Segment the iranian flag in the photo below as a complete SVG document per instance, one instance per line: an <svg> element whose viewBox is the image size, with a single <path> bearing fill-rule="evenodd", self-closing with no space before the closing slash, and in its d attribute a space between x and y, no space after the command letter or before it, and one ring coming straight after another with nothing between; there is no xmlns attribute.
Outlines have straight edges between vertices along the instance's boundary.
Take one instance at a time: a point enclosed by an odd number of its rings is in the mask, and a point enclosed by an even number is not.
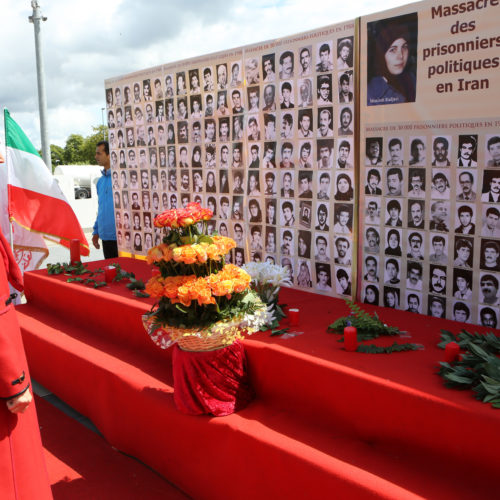
<svg viewBox="0 0 500 500"><path fill-rule="evenodd" d="M12 118L6 108L4 112L7 166L8 206L9 219L28 231L36 233L55 241L69 248L71 239L80 239L80 253L85 256L89 255L89 246L77 218L56 181L32 144L18 124Z"/></svg>

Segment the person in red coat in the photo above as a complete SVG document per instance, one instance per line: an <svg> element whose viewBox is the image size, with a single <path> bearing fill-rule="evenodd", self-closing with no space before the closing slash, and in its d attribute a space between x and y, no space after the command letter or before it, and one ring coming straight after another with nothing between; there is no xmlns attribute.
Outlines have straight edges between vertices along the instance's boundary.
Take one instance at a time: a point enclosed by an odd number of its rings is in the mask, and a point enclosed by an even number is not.
<svg viewBox="0 0 500 500"><path fill-rule="evenodd" d="M53 499L45 465L37 417L30 388L30 379L19 326L8 283L19 290L23 289L22 275L15 261L10 248L4 236L0 230L0 498L7 500L40 500Z"/></svg>

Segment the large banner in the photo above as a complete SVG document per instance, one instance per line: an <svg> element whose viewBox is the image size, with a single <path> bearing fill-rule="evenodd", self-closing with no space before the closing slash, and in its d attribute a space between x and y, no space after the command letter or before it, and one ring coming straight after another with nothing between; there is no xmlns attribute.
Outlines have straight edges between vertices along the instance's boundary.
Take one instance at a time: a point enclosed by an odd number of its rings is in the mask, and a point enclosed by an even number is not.
<svg viewBox="0 0 500 500"><path fill-rule="evenodd" d="M500 36L498 27L500 1L422 2L363 18L360 27L360 164L359 298L365 302L497 328L499 319L500 239L500 117L499 92Z"/></svg>
<svg viewBox="0 0 500 500"><path fill-rule="evenodd" d="M293 36L174 63L105 81L118 245L122 254L143 255L161 240L161 233L152 226L153 217L163 210L186 205L189 201L198 201L216 213L210 230L235 238L238 247L227 257L239 266L249 260L280 263L290 269L295 287L336 296L353 297L355 247L355 197L354 86L355 72L354 21Z"/></svg>
<svg viewBox="0 0 500 500"><path fill-rule="evenodd" d="M119 249L124 254L142 256L162 238L152 227L152 219L160 211L198 200L216 213L211 230L233 237L239 245L229 257L236 265L251 260L264 260L288 266L296 288L342 297L353 297L368 303L497 328L500 314L500 119L499 90L500 40L496 21L500 16L500 0L420 2L352 21L292 36L157 67L105 81Z"/></svg>

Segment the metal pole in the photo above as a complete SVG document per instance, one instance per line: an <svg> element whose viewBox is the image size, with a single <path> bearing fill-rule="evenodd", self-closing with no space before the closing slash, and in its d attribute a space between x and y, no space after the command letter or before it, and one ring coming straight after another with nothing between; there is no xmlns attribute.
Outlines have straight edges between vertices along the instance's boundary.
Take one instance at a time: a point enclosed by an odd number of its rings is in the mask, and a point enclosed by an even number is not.
<svg viewBox="0 0 500 500"><path fill-rule="evenodd" d="M102 121L103 131L103 140L106 140L105 130L104 126L105 127L104 113L105 107L101 108Z"/></svg>
<svg viewBox="0 0 500 500"><path fill-rule="evenodd" d="M34 24L35 45L37 70L38 94L39 106L42 155L44 161L50 172L52 172L51 155L50 146L47 123L47 109L45 85L45 79L41 39L41 21L46 21L47 17L42 16L39 4L37 0L32 0L31 3L33 10L32 16L29 16L29 21Z"/></svg>

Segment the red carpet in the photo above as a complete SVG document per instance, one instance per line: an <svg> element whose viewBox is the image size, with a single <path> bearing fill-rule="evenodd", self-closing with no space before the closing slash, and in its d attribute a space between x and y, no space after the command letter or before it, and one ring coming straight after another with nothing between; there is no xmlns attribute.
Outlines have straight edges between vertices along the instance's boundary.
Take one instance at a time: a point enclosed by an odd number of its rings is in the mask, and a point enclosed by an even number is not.
<svg viewBox="0 0 500 500"><path fill-rule="evenodd" d="M136 460L116 451L101 437L66 415L42 398L36 397L36 404L47 466L53 494L55 500L90 500L119 500L153 499L184 500L188 498L157 474Z"/></svg>
<svg viewBox="0 0 500 500"><path fill-rule="evenodd" d="M475 400L471 393L447 390L435 372L444 352L436 347L441 327L457 332L464 325L398 311L378 309L382 319L412 333L411 341L423 344L426 350L388 355L369 355L345 352L334 335L325 333L326 326L348 310L343 301L291 290L282 290L281 301L300 308L302 335L289 339L269 337L269 333L258 334L245 341L251 377L258 398L240 413L220 418L190 417L175 411L172 394L171 350L163 351L152 344L141 324L140 314L149 308L148 302L135 299L122 283L96 290L65 282L65 277L48 277L43 270L26 274L28 304L18 308L30 369L34 378L96 424L112 445L142 460L196 499L315 498L363 499L367 498L406 499L462 499L495 498L498 485L500 430L500 413ZM120 258L121 265L143 280L151 272L144 262ZM382 339L380 345L394 341Z"/></svg>

